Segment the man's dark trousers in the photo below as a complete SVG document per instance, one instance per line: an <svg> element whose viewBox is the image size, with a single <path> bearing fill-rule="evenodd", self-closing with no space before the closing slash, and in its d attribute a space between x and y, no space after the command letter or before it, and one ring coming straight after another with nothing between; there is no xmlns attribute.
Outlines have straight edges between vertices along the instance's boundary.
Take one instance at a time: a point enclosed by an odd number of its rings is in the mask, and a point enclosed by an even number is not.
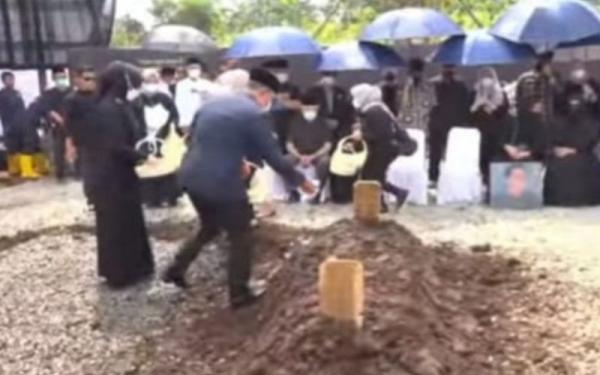
<svg viewBox="0 0 600 375"><path fill-rule="evenodd" d="M248 296L249 292L248 284L250 277L254 242L251 225L252 208L248 201L230 202L213 202L190 194L190 198L198 214L201 224L201 228L197 234L185 242L176 257L174 264L168 272L175 275L183 276L191 264L201 251L204 246L216 238L222 230L226 232L230 246L227 265L230 299L234 300Z"/></svg>

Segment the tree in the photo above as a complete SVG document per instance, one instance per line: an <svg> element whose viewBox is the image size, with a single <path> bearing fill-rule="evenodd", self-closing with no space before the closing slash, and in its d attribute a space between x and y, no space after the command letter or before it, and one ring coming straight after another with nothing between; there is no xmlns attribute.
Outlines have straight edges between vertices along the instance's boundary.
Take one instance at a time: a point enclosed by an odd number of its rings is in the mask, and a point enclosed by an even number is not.
<svg viewBox="0 0 600 375"><path fill-rule="evenodd" d="M191 26L209 34L212 32L213 22L219 15L216 11L211 0L153 0L152 7L150 11L159 23L178 24Z"/></svg>
<svg viewBox="0 0 600 375"><path fill-rule="evenodd" d="M143 24L139 21L127 15L116 20L113 33L111 44L117 47L135 47L140 46L143 39L147 32Z"/></svg>

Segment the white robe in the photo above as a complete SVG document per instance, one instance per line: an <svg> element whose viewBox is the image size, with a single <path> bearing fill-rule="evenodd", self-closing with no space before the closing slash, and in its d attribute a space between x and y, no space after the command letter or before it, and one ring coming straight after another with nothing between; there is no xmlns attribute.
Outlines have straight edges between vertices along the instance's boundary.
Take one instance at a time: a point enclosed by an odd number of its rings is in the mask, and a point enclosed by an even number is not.
<svg viewBox="0 0 600 375"><path fill-rule="evenodd" d="M175 103L179 112L180 118L180 123L182 127L188 127L192 125L192 122L197 111L201 108L213 89L214 85L212 82L202 79L194 80L187 78L178 83L176 88Z"/></svg>

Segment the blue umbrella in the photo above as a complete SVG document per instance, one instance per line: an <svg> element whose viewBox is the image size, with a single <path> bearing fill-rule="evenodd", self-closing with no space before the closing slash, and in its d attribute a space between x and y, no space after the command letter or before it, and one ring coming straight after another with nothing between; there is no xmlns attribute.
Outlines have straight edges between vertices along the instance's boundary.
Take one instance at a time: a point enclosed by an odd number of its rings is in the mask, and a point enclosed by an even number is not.
<svg viewBox="0 0 600 375"><path fill-rule="evenodd" d="M561 43L576 41L600 33L600 13L590 5L580 0L528 0L519 2L508 9L500 18L492 28L490 32L495 35L514 42L542 45L553 47Z"/></svg>
<svg viewBox="0 0 600 375"><path fill-rule="evenodd" d="M329 47L321 54L318 69L320 71L328 71L332 72L337 71L374 70L379 70L388 67L398 67L404 65L404 61L397 55L393 49L375 43L354 41L337 44Z"/></svg>
<svg viewBox="0 0 600 375"><path fill-rule="evenodd" d="M427 8L402 8L404 9L390 11L382 14L375 19L372 23L365 28L361 36L361 40L371 41L386 40L398 40L414 38L424 38L454 36L463 34L462 29L446 15L436 10Z"/></svg>
<svg viewBox="0 0 600 375"><path fill-rule="evenodd" d="M600 45L600 34L581 39L573 42L562 43L558 46L561 48L568 48L585 47L589 46Z"/></svg>
<svg viewBox="0 0 600 375"><path fill-rule="evenodd" d="M291 27L266 27L251 31L241 35L235 39L233 44L226 54L226 58L231 59L253 58L262 57L278 56L282 57L296 55L318 55L321 49L317 43L307 34L302 30Z"/></svg>
<svg viewBox="0 0 600 375"><path fill-rule="evenodd" d="M466 35L453 37L444 42L439 48L432 61L438 63L460 65L464 66L485 65L506 64L513 63L528 59L534 59L536 56L535 51L528 45L511 42L494 36L485 30L478 30L476 31L469 31Z"/></svg>

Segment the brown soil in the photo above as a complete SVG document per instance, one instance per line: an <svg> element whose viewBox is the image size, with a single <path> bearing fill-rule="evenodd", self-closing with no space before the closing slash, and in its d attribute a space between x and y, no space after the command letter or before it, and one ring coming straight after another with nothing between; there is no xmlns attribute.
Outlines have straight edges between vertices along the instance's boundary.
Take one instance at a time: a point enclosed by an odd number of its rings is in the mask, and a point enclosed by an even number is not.
<svg viewBox="0 0 600 375"><path fill-rule="evenodd" d="M154 338L155 349L143 372L152 374L301 375L449 375L528 374L530 363L548 362L543 374L570 374L567 362L535 349L536 333L514 317L515 312L538 308L538 302L526 293L534 280L526 276L526 267L518 261L493 255L487 247L472 248L472 253L458 252L449 247L429 248L401 226L385 222L374 228L365 228L348 220L321 230L295 230L278 226L264 226L258 232L260 252L255 274L269 279L269 293L259 305L233 314L226 307L223 281L208 277L198 281L167 331ZM318 265L330 255L363 260L366 272L367 299L364 327L358 335L332 326L319 317L317 291Z"/></svg>

